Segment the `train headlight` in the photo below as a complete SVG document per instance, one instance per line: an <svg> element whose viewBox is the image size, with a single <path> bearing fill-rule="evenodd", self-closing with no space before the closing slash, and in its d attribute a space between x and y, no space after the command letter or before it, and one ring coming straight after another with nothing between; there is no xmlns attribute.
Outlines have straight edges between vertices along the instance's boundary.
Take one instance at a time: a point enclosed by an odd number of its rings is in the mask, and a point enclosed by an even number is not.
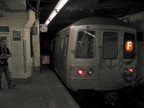
<svg viewBox="0 0 144 108"><path fill-rule="evenodd" d="M134 69L133 68L129 68L128 71L130 72L134 72Z"/></svg>
<svg viewBox="0 0 144 108"><path fill-rule="evenodd" d="M93 69L88 69L87 72L88 75L93 75L94 71Z"/></svg>
<svg viewBox="0 0 144 108"><path fill-rule="evenodd" d="M123 72L124 77L132 77L135 70L132 68L127 69L129 68L125 68Z"/></svg>
<svg viewBox="0 0 144 108"><path fill-rule="evenodd" d="M82 69L80 69L76 72L80 75L83 76L86 74L86 71Z"/></svg>
<svg viewBox="0 0 144 108"><path fill-rule="evenodd" d="M128 69L126 67L124 70L124 74L127 74L128 73Z"/></svg>

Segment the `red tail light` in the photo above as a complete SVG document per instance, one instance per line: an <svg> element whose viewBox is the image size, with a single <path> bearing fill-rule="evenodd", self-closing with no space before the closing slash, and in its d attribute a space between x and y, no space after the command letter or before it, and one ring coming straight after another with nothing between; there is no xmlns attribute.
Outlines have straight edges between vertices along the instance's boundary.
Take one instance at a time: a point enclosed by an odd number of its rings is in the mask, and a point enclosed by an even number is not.
<svg viewBox="0 0 144 108"><path fill-rule="evenodd" d="M131 68L127 71L132 72L134 72L134 70L135 69Z"/></svg>
<svg viewBox="0 0 144 108"><path fill-rule="evenodd" d="M86 74L85 70L81 69L79 71L78 69L78 74L82 76L84 76Z"/></svg>

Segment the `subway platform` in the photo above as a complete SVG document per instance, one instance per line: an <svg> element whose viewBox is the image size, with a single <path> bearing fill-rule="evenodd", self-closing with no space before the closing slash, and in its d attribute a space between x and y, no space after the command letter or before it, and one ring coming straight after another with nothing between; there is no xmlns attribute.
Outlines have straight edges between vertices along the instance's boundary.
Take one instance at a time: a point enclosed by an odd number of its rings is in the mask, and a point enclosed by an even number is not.
<svg viewBox="0 0 144 108"><path fill-rule="evenodd" d="M0 90L0 108L80 108L78 105L59 80L53 71L48 68L47 66L43 66L42 68L42 72L34 72L32 76L32 80L31 83L23 85L18 85L13 89L8 89L7 85L6 84L5 78L3 75L2 82L3 80L2 85L3 90Z"/></svg>

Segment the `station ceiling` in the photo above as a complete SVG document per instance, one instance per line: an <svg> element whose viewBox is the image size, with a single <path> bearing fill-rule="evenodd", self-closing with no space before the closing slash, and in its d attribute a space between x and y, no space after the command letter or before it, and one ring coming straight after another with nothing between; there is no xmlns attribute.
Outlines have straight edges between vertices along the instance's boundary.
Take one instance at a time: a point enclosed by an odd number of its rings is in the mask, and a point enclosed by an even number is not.
<svg viewBox="0 0 144 108"><path fill-rule="evenodd" d="M144 11L144 0L69 0L67 4L64 7L52 21L49 25L48 28L50 35L58 31L64 27L82 18L93 16L108 16L117 18L120 17L127 15L133 14L139 12ZM40 23L45 23L46 20L58 2L60 0L40 0L38 12L39 10L40 14L38 14L38 16L40 19ZM38 0L29 0L29 3L33 5L33 7L36 7L36 5L38 2Z"/></svg>
<svg viewBox="0 0 144 108"><path fill-rule="evenodd" d="M133 14L144 10L144 0L69 0L67 4L65 6L52 21L49 25L49 29L54 29L57 31L65 26L66 26L82 18L88 17L91 16L107 16L116 17L116 18L131 14ZM40 22L43 23L45 22L47 18L50 14L58 2L60 0L40 0L39 9L40 14L37 16L40 18ZM39 0L29 0L30 4L31 4L34 6L36 6L36 2Z"/></svg>
<svg viewBox="0 0 144 108"><path fill-rule="evenodd" d="M144 11L144 0L69 0L67 4L62 9L58 14L52 21L49 25L48 27L50 32L54 33L55 32L56 32L62 28L82 18L93 16L109 16L117 18L120 17L127 15L133 14L139 12ZM45 23L46 20L58 2L60 0L0 0L0 6L1 10L3 8L9 10L26 10L30 8L36 12L36 17L40 19L40 23L42 24Z"/></svg>

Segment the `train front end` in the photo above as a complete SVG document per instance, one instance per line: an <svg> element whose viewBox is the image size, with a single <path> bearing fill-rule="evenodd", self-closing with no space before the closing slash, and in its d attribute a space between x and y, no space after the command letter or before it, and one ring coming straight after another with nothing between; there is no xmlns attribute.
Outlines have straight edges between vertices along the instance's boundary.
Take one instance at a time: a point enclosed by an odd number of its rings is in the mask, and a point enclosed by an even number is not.
<svg viewBox="0 0 144 108"><path fill-rule="evenodd" d="M135 85L136 71L137 60L136 53L136 32L134 29L127 27L118 26L110 25L81 25L79 26L75 26L71 27L69 39L68 51L67 68L67 86L74 91L81 90L81 89L108 90L116 90Z"/></svg>

